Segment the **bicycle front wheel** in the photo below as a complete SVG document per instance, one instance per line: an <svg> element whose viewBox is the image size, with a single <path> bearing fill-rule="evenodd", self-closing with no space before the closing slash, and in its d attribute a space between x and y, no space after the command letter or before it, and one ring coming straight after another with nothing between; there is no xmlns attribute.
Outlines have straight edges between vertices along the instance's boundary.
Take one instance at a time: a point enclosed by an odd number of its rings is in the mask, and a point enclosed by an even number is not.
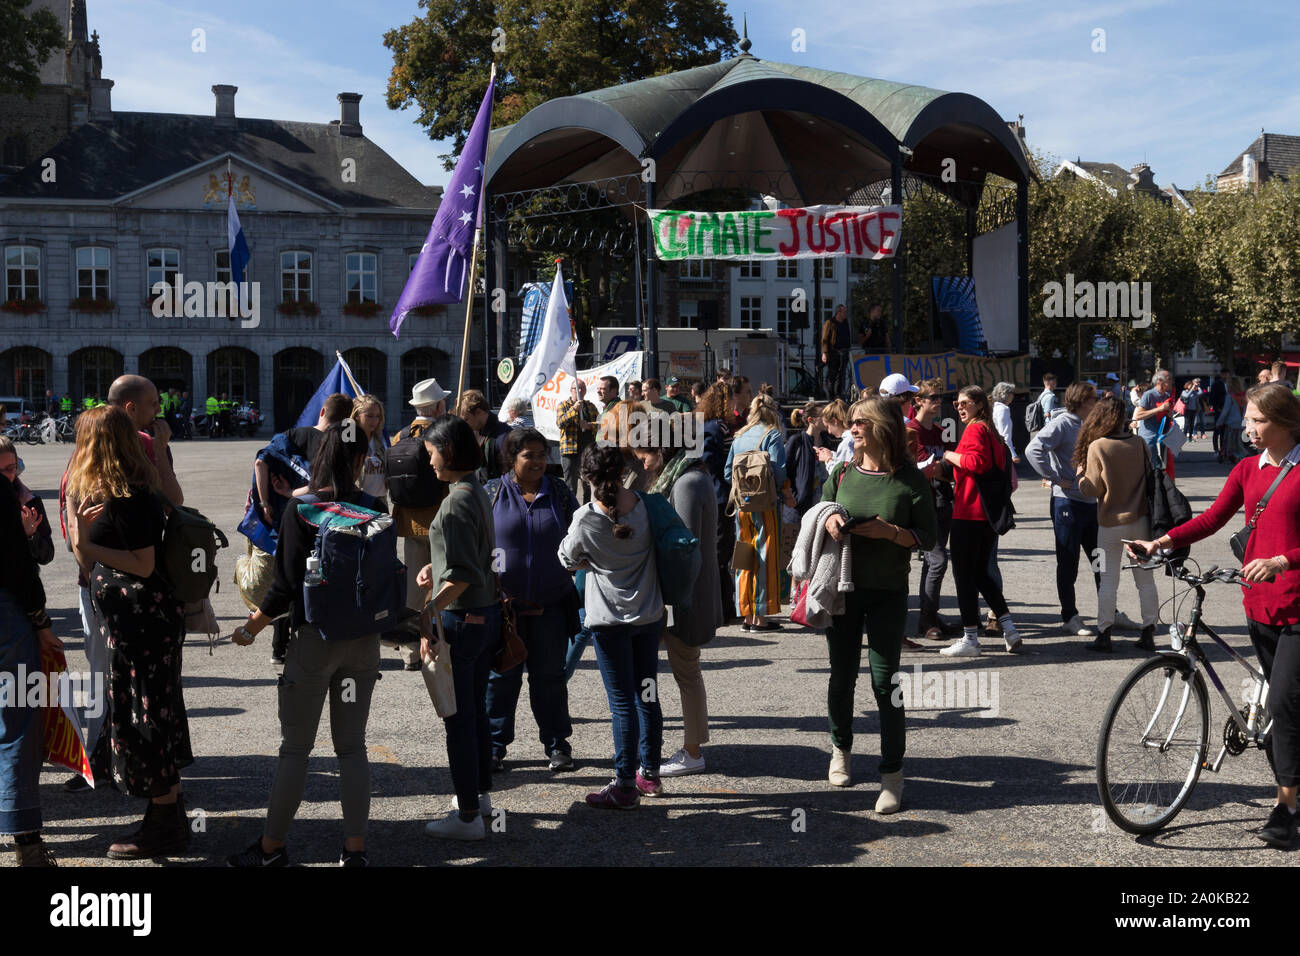
<svg viewBox="0 0 1300 956"><path fill-rule="evenodd" d="M1153 833L1168 825L1187 802L1198 779L1206 756L1209 720L1208 694L1202 677L1185 658L1170 655L1152 658L1139 664L1116 691L1105 714L1098 741L1097 772L1099 794L1109 817L1122 829L1137 834Z"/></svg>

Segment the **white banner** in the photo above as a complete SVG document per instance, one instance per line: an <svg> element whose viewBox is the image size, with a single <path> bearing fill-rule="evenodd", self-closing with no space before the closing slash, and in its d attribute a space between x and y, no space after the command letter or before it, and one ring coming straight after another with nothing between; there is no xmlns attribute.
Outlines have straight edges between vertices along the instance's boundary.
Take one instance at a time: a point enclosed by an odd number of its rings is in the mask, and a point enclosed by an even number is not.
<svg viewBox="0 0 1300 956"><path fill-rule="evenodd" d="M502 404L503 409L514 399L533 400L556 375L567 371L572 374L577 345L573 339L568 305L565 300L561 268L557 265L541 335Z"/></svg>
<svg viewBox="0 0 1300 956"><path fill-rule="evenodd" d="M559 404L570 398L570 389L574 375L560 369L532 399L534 425L548 440L559 441L561 435L555 421ZM614 360L591 369L576 372L576 376L586 384L588 400L600 407L599 401L595 399L596 383L605 376L612 376L619 382L619 396L624 393L626 382L640 380L644 351L631 351L622 354Z"/></svg>

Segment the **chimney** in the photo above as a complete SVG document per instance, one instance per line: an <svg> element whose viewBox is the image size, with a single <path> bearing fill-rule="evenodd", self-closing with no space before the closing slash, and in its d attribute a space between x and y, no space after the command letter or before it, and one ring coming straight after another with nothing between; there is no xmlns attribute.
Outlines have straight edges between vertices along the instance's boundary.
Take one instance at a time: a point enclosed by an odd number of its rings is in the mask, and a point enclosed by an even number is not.
<svg viewBox="0 0 1300 956"><path fill-rule="evenodd" d="M215 125L220 128L235 128L236 124L234 105L234 98L238 88L232 85L217 84L210 87L216 98Z"/></svg>
<svg viewBox="0 0 1300 956"><path fill-rule="evenodd" d="M111 96L111 90L115 83L110 79L94 78L90 81L90 111L89 118L93 121L112 121Z"/></svg>
<svg viewBox="0 0 1300 956"><path fill-rule="evenodd" d="M1248 185L1254 184L1257 180L1258 176L1257 165L1254 155L1250 153L1245 153L1242 159L1242 180L1243 184Z"/></svg>
<svg viewBox="0 0 1300 956"><path fill-rule="evenodd" d="M354 92L343 92L336 95L341 107L339 131L342 136L362 136L362 127L359 121L359 105L362 95Z"/></svg>

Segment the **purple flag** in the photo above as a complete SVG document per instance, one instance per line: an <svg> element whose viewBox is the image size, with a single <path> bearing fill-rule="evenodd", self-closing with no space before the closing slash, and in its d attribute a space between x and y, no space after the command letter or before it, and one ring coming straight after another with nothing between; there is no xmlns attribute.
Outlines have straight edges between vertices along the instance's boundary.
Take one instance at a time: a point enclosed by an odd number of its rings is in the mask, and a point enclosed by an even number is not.
<svg viewBox="0 0 1300 956"><path fill-rule="evenodd" d="M484 163L492 110L495 79L489 85L454 172L447 186L427 237L390 319L390 329L397 337L407 313L416 308L430 305L456 303L463 301L484 177Z"/></svg>

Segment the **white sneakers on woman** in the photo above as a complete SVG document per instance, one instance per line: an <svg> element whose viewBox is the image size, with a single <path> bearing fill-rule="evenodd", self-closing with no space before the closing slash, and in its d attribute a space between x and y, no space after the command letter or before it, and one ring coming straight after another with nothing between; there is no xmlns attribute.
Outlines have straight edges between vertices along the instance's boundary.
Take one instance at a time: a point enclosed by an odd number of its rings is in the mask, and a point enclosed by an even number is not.
<svg viewBox="0 0 1300 956"><path fill-rule="evenodd" d="M952 644L940 650L940 655L951 657L976 657L981 655L980 645L977 638L963 637Z"/></svg>

